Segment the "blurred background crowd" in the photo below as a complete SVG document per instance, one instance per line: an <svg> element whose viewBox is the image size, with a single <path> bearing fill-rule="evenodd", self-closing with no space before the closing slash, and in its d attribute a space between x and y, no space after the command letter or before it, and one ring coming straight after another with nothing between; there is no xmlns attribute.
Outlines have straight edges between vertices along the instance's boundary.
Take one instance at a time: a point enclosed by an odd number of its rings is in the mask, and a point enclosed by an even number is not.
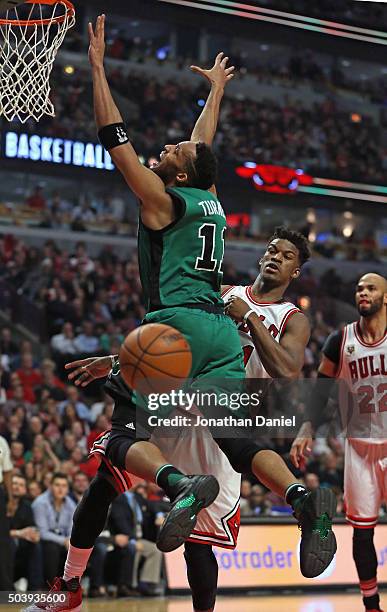
<svg viewBox="0 0 387 612"><path fill-rule="evenodd" d="M295 51L290 58L281 55L282 47L274 47L266 60L264 54L260 53L260 63L256 64L256 56L250 58L237 50L232 59L240 71L222 105L221 120L215 142L215 149L223 161L243 161L252 159L260 163L269 163L299 168L311 173L345 180L382 181L387 168L387 150L383 135L378 129L379 119L374 112L355 112L360 107L358 99L362 95L371 106L387 105L387 74L380 71L365 80L349 69L351 62L338 58L326 58L320 65L318 56L311 50ZM146 159L160 153L160 144L177 142L188 137L207 95L208 87L191 79L187 68L193 58L183 58L178 61L158 61L153 52L139 60L131 57L124 44L117 65L108 69L109 81L122 103L135 148ZM92 103L90 75L88 69L57 65L54 71L53 86L53 99L56 109L56 117L43 119L39 126L39 133L50 136L94 141L96 136L94 120L90 110ZM342 90L351 99L351 95L356 97L353 103L354 113L340 103L338 94ZM385 110L381 112L382 126L387 127L387 114ZM274 92L280 88L285 94L275 101ZM27 126L27 131L35 131L35 124L31 121ZM265 94L257 99L256 90L259 86ZM133 67L128 71L127 59L133 60ZM303 99L304 87L312 95ZM143 63L152 71L140 70ZM114 57L115 40L110 49Z"/></svg>
<svg viewBox="0 0 387 612"><path fill-rule="evenodd" d="M319 255L356 260L379 260L386 255L386 221L381 209L386 199L385 179L387 168L387 68L370 56L358 58L348 46L345 53L329 52L329 47L308 47L295 36L292 47L276 36L270 42L232 36L225 48L237 70L237 74L226 90L214 147L220 158L219 192L228 215L243 215L243 220L230 222L229 240L248 241L264 239L275 224L284 221L305 228ZM111 87L129 128L131 139L142 162L148 163L158 156L164 145L188 138L207 97L208 85L188 70L190 64L210 65L215 54L226 45L222 34L193 27L183 41L178 25L133 18L124 22L114 14L108 19L106 68ZM83 162L70 166L32 161L24 148L15 159L4 159L4 169L0 169L0 221L7 225L103 235L136 236L136 203L116 173L81 167ZM34 122L3 124L3 130L74 142L97 143L92 106L92 86L86 59L87 40L80 27L67 37L52 74L52 96L57 116L43 118L38 124ZM312 189L279 196L266 193L256 177L248 183L237 176L236 168L252 162L271 167L283 167L315 177ZM380 215L380 224L373 223L373 214ZM352 13L365 15L360 8ZM370 186L370 197L363 193Z"/></svg>

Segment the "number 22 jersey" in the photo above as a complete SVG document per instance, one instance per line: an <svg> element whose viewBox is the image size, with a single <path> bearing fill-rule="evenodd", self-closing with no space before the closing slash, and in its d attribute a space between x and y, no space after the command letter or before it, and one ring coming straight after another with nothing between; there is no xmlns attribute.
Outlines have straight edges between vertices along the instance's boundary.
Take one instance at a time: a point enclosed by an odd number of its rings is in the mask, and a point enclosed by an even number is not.
<svg viewBox="0 0 387 612"><path fill-rule="evenodd" d="M324 354L332 361L338 365L336 377L346 383L339 386L340 410L343 422L347 429L347 436L351 438L360 439L368 443L383 443L387 438L387 332L378 342L371 344L363 340L359 320L345 326L343 331L335 332L329 337L323 350Z"/></svg>

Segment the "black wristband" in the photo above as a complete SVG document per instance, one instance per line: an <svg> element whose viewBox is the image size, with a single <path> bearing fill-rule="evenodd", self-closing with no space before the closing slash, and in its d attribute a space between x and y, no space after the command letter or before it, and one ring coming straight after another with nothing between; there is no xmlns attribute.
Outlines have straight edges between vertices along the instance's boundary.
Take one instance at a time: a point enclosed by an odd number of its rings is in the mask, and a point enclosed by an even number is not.
<svg viewBox="0 0 387 612"><path fill-rule="evenodd" d="M122 123L117 123L108 125L100 129L98 133L98 137L101 144L104 148L108 151L118 146L125 144L129 142L129 138L126 127L125 123L121 122Z"/></svg>

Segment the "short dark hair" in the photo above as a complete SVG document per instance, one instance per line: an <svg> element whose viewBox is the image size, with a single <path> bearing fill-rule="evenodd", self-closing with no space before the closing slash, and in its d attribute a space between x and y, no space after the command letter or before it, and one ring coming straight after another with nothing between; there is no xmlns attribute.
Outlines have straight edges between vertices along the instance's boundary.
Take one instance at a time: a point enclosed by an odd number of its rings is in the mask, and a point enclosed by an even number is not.
<svg viewBox="0 0 387 612"><path fill-rule="evenodd" d="M268 244L270 244L273 240L278 239L288 240L290 242L297 248L299 255L300 264L301 266L309 260L311 256L310 244L306 237L300 232L291 230L285 226L279 226L275 228L274 233L269 240Z"/></svg>
<svg viewBox="0 0 387 612"><path fill-rule="evenodd" d="M189 163L187 168L188 180L188 186L196 188L206 190L216 183L218 164L217 159L210 146L200 141L196 146L196 157Z"/></svg>
<svg viewBox="0 0 387 612"><path fill-rule="evenodd" d="M69 481L67 476L65 473L57 472L55 473L54 473L51 481L51 485L56 479L66 480L67 484L69 484Z"/></svg>

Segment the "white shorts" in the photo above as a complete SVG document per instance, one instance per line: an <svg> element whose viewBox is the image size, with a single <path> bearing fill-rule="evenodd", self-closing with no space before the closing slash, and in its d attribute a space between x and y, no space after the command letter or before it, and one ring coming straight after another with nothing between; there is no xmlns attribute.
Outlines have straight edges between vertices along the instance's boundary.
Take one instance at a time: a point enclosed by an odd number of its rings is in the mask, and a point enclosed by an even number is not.
<svg viewBox="0 0 387 612"><path fill-rule="evenodd" d="M227 458L214 441L208 431L203 428L198 427L187 435L177 438L160 438L153 434L151 441L156 444L169 462L186 474L211 474L216 477L220 485L220 492L213 504L199 513L196 526L191 534L189 541L232 549L236 548L240 524L240 497L241 475L233 470Z"/></svg>
<svg viewBox="0 0 387 612"><path fill-rule="evenodd" d="M217 479L220 486L220 493L213 504L199 513L196 526L188 541L232 549L236 548L240 524L240 496L241 476L233 470L226 456L219 448L205 428L198 427L188 435L177 438L160 438L154 435L151 439L160 449L168 461L186 474L213 474ZM109 480L120 495L142 480L123 470L115 467L105 456L106 449L111 431L104 431L95 440L89 456L98 455L102 460L99 470L103 476Z"/></svg>
<svg viewBox="0 0 387 612"><path fill-rule="evenodd" d="M379 443L350 439L346 440L345 453L344 488L344 494L347 520L355 527L364 529L374 527L378 520L380 507L383 501L387 502L387 442Z"/></svg>

